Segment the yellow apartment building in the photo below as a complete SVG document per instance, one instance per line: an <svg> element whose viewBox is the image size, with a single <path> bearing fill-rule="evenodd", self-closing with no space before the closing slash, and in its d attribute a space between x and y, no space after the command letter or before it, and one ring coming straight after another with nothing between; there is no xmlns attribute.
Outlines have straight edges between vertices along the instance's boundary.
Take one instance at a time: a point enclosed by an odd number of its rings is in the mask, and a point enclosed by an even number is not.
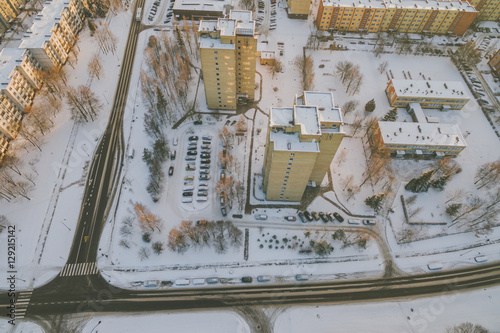
<svg viewBox="0 0 500 333"><path fill-rule="evenodd" d="M469 0L470 3L474 8L480 12L479 16L479 20L490 20L497 21L500 17L500 0Z"/></svg>
<svg viewBox="0 0 500 333"><path fill-rule="evenodd" d="M495 53L488 62L488 63L491 68L493 72L496 76L500 76L500 49L495 52Z"/></svg>
<svg viewBox="0 0 500 333"><path fill-rule="evenodd" d="M311 0L287 0L287 14L289 18L296 18L307 19L309 12L310 8Z"/></svg>
<svg viewBox="0 0 500 333"><path fill-rule="evenodd" d="M442 81L420 80L398 80L394 79L389 81L385 91L390 105L394 107L406 107L411 103L420 103L421 108L462 109L469 100L468 89L459 81Z"/></svg>
<svg viewBox="0 0 500 333"><path fill-rule="evenodd" d="M316 23L319 30L324 30L358 32L380 32L419 33L442 34L451 34L462 35L478 15L478 11L467 2L453 0L447 1L425 0L360 0L356 1L340 0L322 0L319 4Z"/></svg>
<svg viewBox="0 0 500 333"><path fill-rule="evenodd" d="M267 200L290 201L300 201L307 185L320 186L344 136L342 115L340 109L334 105L333 95L329 92L304 92L303 96L295 97L295 105L290 108L271 108L270 112L263 174L264 178L263 183Z"/></svg>
<svg viewBox="0 0 500 333"><path fill-rule="evenodd" d="M238 102L253 101L255 92L255 78L257 47L257 37L255 31L255 22L252 18L252 11L231 11L229 17L216 20L201 20L199 27L199 40L202 71L208 109L235 110Z"/></svg>

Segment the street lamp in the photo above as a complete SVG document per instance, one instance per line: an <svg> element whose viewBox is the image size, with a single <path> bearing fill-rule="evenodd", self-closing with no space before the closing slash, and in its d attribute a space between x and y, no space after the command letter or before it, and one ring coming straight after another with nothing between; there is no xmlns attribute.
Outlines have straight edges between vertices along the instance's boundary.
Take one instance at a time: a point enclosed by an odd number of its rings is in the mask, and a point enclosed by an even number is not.
<svg viewBox="0 0 500 333"><path fill-rule="evenodd" d="M101 321L98 321L98 322L94 328L92 329L91 333L97 328L97 326L101 324Z"/></svg>

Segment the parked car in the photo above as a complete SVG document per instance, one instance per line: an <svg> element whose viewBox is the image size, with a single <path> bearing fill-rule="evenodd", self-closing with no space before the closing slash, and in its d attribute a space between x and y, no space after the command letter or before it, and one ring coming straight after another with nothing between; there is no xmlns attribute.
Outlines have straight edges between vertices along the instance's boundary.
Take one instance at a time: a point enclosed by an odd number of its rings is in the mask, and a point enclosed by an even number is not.
<svg viewBox="0 0 500 333"><path fill-rule="evenodd" d="M367 219L363 219L362 223L365 225L375 225L376 223L376 221L374 220Z"/></svg>
<svg viewBox="0 0 500 333"><path fill-rule="evenodd" d="M192 181L194 180L194 176L192 175L188 175L184 177L184 180L188 181Z"/></svg>
<svg viewBox="0 0 500 333"><path fill-rule="evenodd" d="M333 215L339 222L343 222L344 220L344 219L339 213L335 212L334 211Z"/></svg>
<svg viewBox="0 0 500 333"><path fill-rule="evenodd" d="M303 213L301 212L298 213L299 219L300 219L302 223L306 223L307 222L306 218L305 218Z"/></svg>
<svg viewBox="0 0 500 333"><path fill-rule="evenodd" d="M227 212L225 207L221 207L221 213L224 217L227 216Z"/></svg>
<svg viewBox="0 0 500 333"><path fill-rule="evenodd" d="M189 150L188 152L187 150L187 155L195 156L197 155L197 151L195 150Z"/></svg>
<svg viewBox="0 0 500 333"><path fill-rule="evenodd" d="M176 156L176 152L177 151L173 150L170 155L171 160L175 160Z"/></svg>
<svg viewBox="0 0 500 333"><path fill-rule="evenodd" d="M201 147L202 149L207 150L211 149L211 145L209 144L203 144Z"/></svg>
<svg viewBox="0 0 500 333"><path fill-rule="evenodd" d="M189 141L197 141L198 140L198 136L191 136L187 139L189 139Z"/></svg>
<svg viewBox="0 0 500 333"><path fill-rule="evenodd" d="M210 159L202 159L200 163L203 164L210 164L211 160L210 162Z"/></svg>
<svg viewBox="0 0 500 333"><path fill-rule="evenodd" d="M209 141L212 140L212 136L203 136L202 139L203 140Z"/></svg>
<svg viewBox="0 0 500 333"><path fill-rule="evenodd" d="M210 175L200 175L199 178L199 180L208 180L210 179Z"/></svg>
<svg viewBox="0 0 500 333"><path fill-rule="evenodd" d="M267 220L268 216L265 214L256 214L255 217L256 220Z"/></svg>
<svg viewBox="0 0 500 333"><path fill-rule="evenodd" d="M210 168L210 166L206 164L202 164L201 166L200 164L200 169L205 170L211 169Z"/></svg>
<svg viewBox="0 0 500 333"><path fill-rule="evenodd" d="M191 164L187 164L185 168L186 171L192 171L196 170L196 168L195 164L189 163Z"/></svg>
<svg viewBox="0 0 500 333"><path fill-rule="evenodd" d="M294 216L286 216L284 217L286 221L292 221L290 222L296 221L296 217Z"/></svg>
<svg viewBox="0 0 500 333"><path fill-rule="evenodd" d="M194 161L196 160L196 156L193 156L190 155L186 156L185 160L188 161Z"/></svg>
<svg viewBox="0 0 500 333"><path fill-rule="evenodd" d="M246 276L244 277L242 277L241 280L243 283L251 283L253 281L252 277Z"/></svg>
<svg viewBox="0 0 500 333"><path fill-rule="evenodd" d="M182 195L186 197L190 197L193 196L193 192L191 191L185 191L187 192L183 192Z"/></svg>
<svg viewBox="0 0 500 333"><path fill-rule="evenodd" d="M309 220L309 222L313 221L313 219L311 215L308 211L304 211L304 215L308 222Z"/></svg>
<svg viewBox="0 0 500 333"><path fill-rule="evenodd" d="M330 222L334 222L334 217L333 217L331 212L327 212L326 215L326 216Z"/></svg>
<svg viewBox="0 0 500 333"><path fill-rule="evenodd" d="M311 214L311 216L315 219L313 220L318 221L320 219L317 213L318 212L313 211Z"/></svg>
<svg viewBox="0 0 500 333"><path fill-rule="evenodd" d="M318 214L321 220L326 223L328 222L328 218L326 216L324 212L319 212Z"/></svg>
<svg viewBox="0 0 500 333"><path fill-rule="evenodd" d="M173 175L174 171L174 167L172 166L169 167L168 175L171 176Z"/></svg>
<svg viewBox="0 0 500 333"><path fill-rule="evenodd" d="M189 145L187 149L189 151L193 151L197 150L197 146L195 145Z"/></svg>
<svg viewBox="0 0 500 333"><path fill-rule="evenodd" d="M200 120L196 120L195 122L194 120L194 125L201 125L204 123Z"/></svg>
<svg viewBox="0 0 500 333"><path fill-rule="evenodd" d="M211 154L207 152L201 152L200 157L203 158L210 158L211 156Z"/></svg>

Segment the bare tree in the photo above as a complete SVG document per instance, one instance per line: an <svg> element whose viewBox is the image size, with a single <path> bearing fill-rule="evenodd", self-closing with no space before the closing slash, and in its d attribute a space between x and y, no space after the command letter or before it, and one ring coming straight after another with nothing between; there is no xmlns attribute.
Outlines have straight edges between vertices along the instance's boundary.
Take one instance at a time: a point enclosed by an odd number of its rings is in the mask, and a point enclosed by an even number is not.
<svg viewBox="0 0 500 333"><path fill-rule="evenodd" d="M189 244L183 232L176 228L174 228L170 230L170 231L167 245L169 249L175 252L182 253L186 251L189 247Z"/></svg>
<svg viewBox="0 0 500 333"><path fill-rule="evenodd" d="M155 231L155 227L158 231L162 231L160 228L162 224L161 218L151 213L143 204L136 202L134 205L134 210L138 219L141 228L145 231L149 229L151 231Z"/></svg>
<svg viewBox="0 0 500 333"><path fill-rule="evenodd" d="M102 73L102 65L100 61L100 57L99 57L98 53L94 53L90 60L88 64L88 72L91 77L95 77L99 80Z"/></svg>
<svg viewBox="0 0 500 333"><path fill-rule="evenodd" d="M474 185L475 183L479 190L484 187L489 188L493 186L498 186L500 179L500 160L496 160L498 161L486 163L480 166L476 172Z"/></svg>
<svg viewBox="0 0 500 333"><path fill-rule="evenodd" d="M78 122L83 122L94 121L97 115L99 114L103 107L103 105L94 93L87 86L81 85L76 89L72 87L68 87L66 94L66 99L68 104L69 104L73 119Z"/></svg>
<svg viewBox="0 0 500 333"><path fill-rule="evenodd" d="M381 62L377 68L378 72L381 74L387 70L388 66L388 61L383 61L385 62Z"/></svg>
<svg viewBox="0 0 500 333"><path fill-rule="evenodd" d="M269 70L271 73L273 80L277 73L279 73L283 71L283 67L282 62L278 59L274 59L273 63L272 64L269 68Z"/></svg>
<svg viewBox="0 0 500 333"><path fill-rule="evenodd" d="M341 61L336 64L335 69L336 69L335 74L340 77L341 82L344 83L348 76L350 71L354 66L355 65L351 62L347 61Z"/></svg>
<svg viewBox="0 0 500 333"><path fill-rule="evenodd" d="M359 105L359 101L355 100L348 100L342 107L343 114L346 115L354 111Z"/></svg>
<svg viewBox="0 0 500 333"><path fill-rule="evenodd" d="M10 223L6 216L4 215L0 215L0 233L1 233L3 229L10 225Z"/></svg>
<svg viewBox="0 0 500 333"><path fill-rule="evenodd" d="M306 56L305 55L296 57L294 63L300 74L302 85L302 90L305 91L311 90L313 88L314 72L314 64L311 53L310 55Z"/></svg>
<svg viewBox="0 0 500 333"><path fill-rule="evenodd" d="M116 36L112 33L108 26L104 22L103 26L96 31L95 36L97 40L100 49L105 55L109 52L113 53L113 55L116 50L117 46L117 40Z"/></svg>

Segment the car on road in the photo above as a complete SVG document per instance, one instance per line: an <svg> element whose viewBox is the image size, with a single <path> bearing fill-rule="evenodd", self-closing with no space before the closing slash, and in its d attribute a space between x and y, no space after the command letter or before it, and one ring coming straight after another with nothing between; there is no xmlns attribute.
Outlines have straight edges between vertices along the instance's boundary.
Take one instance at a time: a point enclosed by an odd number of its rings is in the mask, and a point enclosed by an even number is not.
<svg viewBox="0 0 500 333"><path fill-rule="evenodd" d="M316 213L318 212L313 211L311 214L311 216L315 219L313 220L318 221L320 219L318 214Z"/></svg>
<svg viewBox="0 0 500 333"><path fill-rule="evenodd" d="M339 222L343 222L344 220L344 219L339 213L335 212L334 211L333 215Z"/></svg>
<svg viewBox="0 0 500 333"><path fill-rule="evenodd" d="M296 217L294 216L286 216L283 218L287 221L291 221L292 222L296 221Z"/></svg>
<svg viewBox="0 0 500 333"><path fill-rule="evenodd" d="M253 281L252 277L246 276L244 277L242 277L241 280L243 283L251 283Z"/></svg>
<svg viewBox="0 0 500 333"><path fill-rule="evenodd" d="M173 175L174 171L174 167L172 166L169 167L168 175L171 176Z"/></svg>
<svg viewBox="0 0 500 333"><path fill-rule="evenodd" d="M300 219L302 223L306 223L307 221L303 213L301 212L298 213L299 219Z"/></svg>
<svg viewBox="0 0 500 333"><path fill-rule="evenodd" d="M223 205L221 208L221 213L224 217L227 216L227 212L225 207Z"/></svg>
<svg viewBox="0 0 500 333"><path fill-rule="evenodd" d="M189 139L189 141L197 141L198 140L198 136L191 136L187 139Z"/></svg>
<svg viewBox="0 0 500 333"><path fill-rule="evenodd" d="M175 160L176 156L176 152L177 151L173 150L170 155L171 160Z"/></svg>
<svg viewBox="0 0 500 333"><path fill-rule="evenodd" d="M325 223L329 222L328 221L328 218L326 216L324 212L319 212L318 214L321 220Z"/></svg>

